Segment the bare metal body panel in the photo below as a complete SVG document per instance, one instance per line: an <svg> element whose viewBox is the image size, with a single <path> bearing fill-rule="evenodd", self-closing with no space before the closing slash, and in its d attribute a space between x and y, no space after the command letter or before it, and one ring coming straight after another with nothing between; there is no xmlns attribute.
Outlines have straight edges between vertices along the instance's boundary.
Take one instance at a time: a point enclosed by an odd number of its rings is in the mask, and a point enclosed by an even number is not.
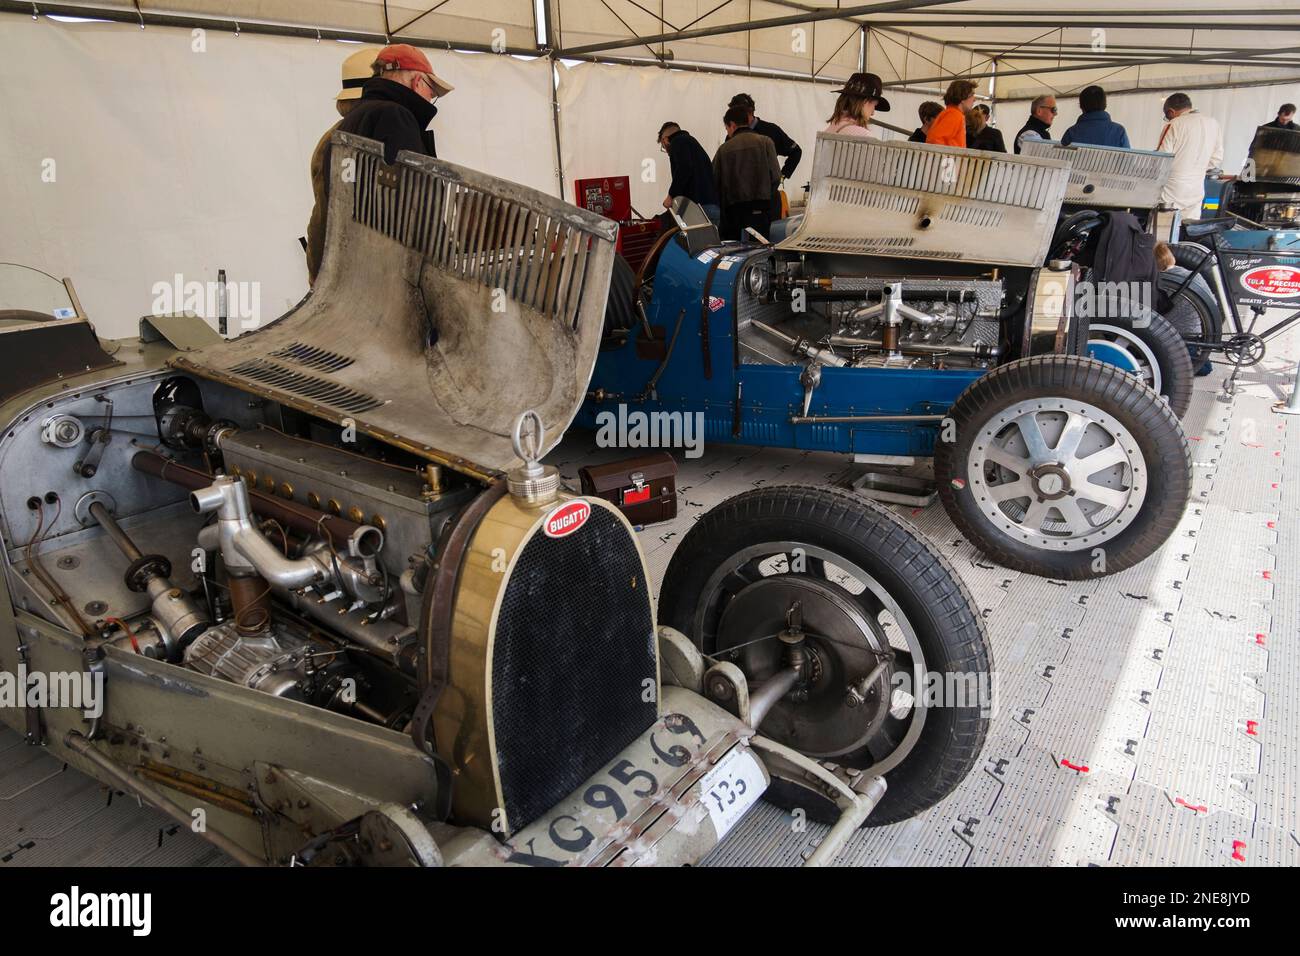
<svg viewBox="0 0 1300 956"><path fill-rule="evenodd" d="M553 443L561 437L582 402L598 348L614 255L615 223L539 192L438 160L402 152L393 166L385 165L378 143L338 133L332 151L332 182L323 265L317 284L301 303L267 328L175 357L173 366L254 391L302 411L357 428L407 450L480 478L499 473L519 463L511 448L510 427L521 411L537 410Z"/></svg>
<svg viewBox="0 0 1300 956"><path fill-rule="evenodd" d="M904 142L890 142L833 134L818 134L812 173L812 189L805 213L794 234L777 244L781 250L812 253L837 253L1031 267L1043 265L1065 193L1070 164L1062 161Z"/></svg>

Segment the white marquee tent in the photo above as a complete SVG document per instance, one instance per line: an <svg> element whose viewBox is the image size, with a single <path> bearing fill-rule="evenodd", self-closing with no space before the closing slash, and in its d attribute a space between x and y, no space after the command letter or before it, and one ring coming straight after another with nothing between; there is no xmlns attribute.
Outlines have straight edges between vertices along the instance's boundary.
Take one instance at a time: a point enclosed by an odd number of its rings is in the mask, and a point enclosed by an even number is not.
<svg viewBox="0 0 1300 956"><path fill-rule="evenodd" d="M1272 118L1280 102L1300 100L1300 4L1293 0L1243 0L1239 8L1205 0L1059 0L879 0L867 3L770 0L186 0L65 3L0 0L0 167L4 172L0 258L74 277L87 310L106 336L133 334L138 316L151 311L160 285L211 280L224 268L231 281L257 283L263 319L278 315L306 291L306 270L299 243L312 202L306 162L316 140L331 123L340 62L362 43L409 42L428 47L436 69L455 85L434 122L441 157L571 198L576 177L629 174L639 210L657 212L668 181L667 161L653 140L662 120L678 120L711 151L722 139L720 117L731 94L742 90L809 150L829 111L836 82L862 67L882 76L894 109L879 118L911 130L919 102L937 97L954 75L975 78L1004 130L1019 128L1031 97L1049 92L1059 97L1061 130L1077 117L1077 91L1094 82L1109 89L1111 115L1128 127L1133 146L1154 148L1164 96L1181 89L1224 126L1227 168L1240 164L1255 126Z"/></svg>

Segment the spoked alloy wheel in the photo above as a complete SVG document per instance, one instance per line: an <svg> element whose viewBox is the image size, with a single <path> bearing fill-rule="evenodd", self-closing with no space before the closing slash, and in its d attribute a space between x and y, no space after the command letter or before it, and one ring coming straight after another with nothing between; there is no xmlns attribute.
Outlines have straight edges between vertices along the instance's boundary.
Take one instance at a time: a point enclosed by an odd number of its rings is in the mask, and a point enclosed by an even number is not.
<svg viewBox="0 0 1300 956"><path fill-rule="evenodd" d="M1009 362L970 385L951 407L951 441L938 440L934 454L937 489L947 512L960 531L994 561L1018 571L1065 579L1090 579L1124 570L1151 555L1173 532L1191 496L1190 446L1169 404L1124 369L1089 358L1066 355L1045 355Z"/></svg>
<svg viewBox="0 0 1300 956"><path fill-rule="evenodd" d="M1076 550L1095 546L1120 532L1140 509L1147 495L1146 461L1133 436L1121 423L1091 404L1050 396L1014 404L984 427L969 451L967 469L972 491L991 520L1006 533L1044 549Z"/></svg>
<svg viewBox="0 0 1300 956"><path fill-rule="evenodd" d="M947 796L973 766L988 728L990 654L981 619L954 570L912 527L873 502L838 489L789 486L758 489L732 498L708 512L694 525L673 556L660 593L659 621L682 631L714 660L731 662L744 673L752 695L778 674L798 667L799 678L760 724L759 733L813 757L887 778L888 790L867 825L877 825L907 818ZM768 795L778 802L819 813L817 795L788 781L778 781ZM949 682L935 694L935 675Z"/></svg>

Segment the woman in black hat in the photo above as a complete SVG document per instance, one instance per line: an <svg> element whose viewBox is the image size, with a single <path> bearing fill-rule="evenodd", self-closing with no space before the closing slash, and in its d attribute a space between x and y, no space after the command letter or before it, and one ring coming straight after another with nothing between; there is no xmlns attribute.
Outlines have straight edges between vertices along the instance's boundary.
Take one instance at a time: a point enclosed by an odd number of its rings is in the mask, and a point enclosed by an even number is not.
<svg viewBox="0 0 1300 956"><path fill-rule="evenodd" d="M871 117L878 111L887 112L890 108L889 101L882 96L882 80L873 73L856 73L851 76L842 89L838 90L838 99L824 132L865 137L874 135L868 129Z"/></svg>

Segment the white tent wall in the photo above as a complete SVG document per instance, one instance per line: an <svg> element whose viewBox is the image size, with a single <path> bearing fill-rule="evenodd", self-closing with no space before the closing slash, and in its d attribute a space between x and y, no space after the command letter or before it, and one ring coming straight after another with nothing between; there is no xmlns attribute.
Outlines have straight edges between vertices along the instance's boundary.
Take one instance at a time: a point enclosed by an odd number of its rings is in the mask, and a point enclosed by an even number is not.
<svg viewBox="0 0 1300 956"><path fill-rule="evenodd" d="M745 91L755 98L758 116L776 123L804 149L803 158L787 188L793 200L799 196L811 170L816 131L823 129L835 101L835 85L829 84L684 72L657 68L581 63L562 71L559 89L560 131L565 179L565 197L572 200L573 181L587 177L629 175L634 206L645 215L659 214L671 180L667 156L657 147L656 134L662 123L671 119L690 132L711 157L724 138L722 117L733 94ZM915 108L901 107L902 123L914 124Z"/></svg>
<svg viewBox="0 0 1300 956"><path fill-rule="evenodd" d="M0 13L0 85L11 108L0 112L0 168L6 172L0 227L0 261L18 261L75 279L87 310L107 337L134 334L137 318L153 309L157 283L212 282L222 267L232 282L257 283L261 320L278 316L307 290L305 263L296 238L303 234L312 201L306 164L317 139L336 119L332 101L341 60L359 47L335 42L208 30L199 54L190 30L129 24L69 23ZM435 68L456 86L434 122L441 157L572 199L575 178L629 175L636 207L647 215L658 213L670 180L667 158L654 143L660 123L671 118L690 130L711 154L723 139L721 116L731 95L742 90L756 97L759 115L780 124L804 149L804 158L787 190L797 200L812 168L814 143L834 102L834 84L589 63L558 67L563 185L557 174L551 62L499 55L432 52ZM1190 91L1195 105L1224 125L1226 169L1239 169L1256 126L1272 118L1279 103L1300 101L1300 85ZM1162 125L1160 104L1171 88L1111 97L1110 110L1138 148L1154 148ZM891 79L878 58L888 49L898 72L919 77L918 57L938 58L936 48L915 39L906 67L888 39L872 56L868 67ZM879 118L910 131L916 124L916 106L935 94L890 89L893 110ZM1008 140L1026 119L1027 101L996 102L993 118ZM1077 119L1077 99L1060 88L1057 137Z"/></svg>
<svg viewBox="0 0 1300 956"><path fill-rule="evenodd" d="M0 166L5 172L0 258L73 277L84 306L103 336L135 335L138 317L153 310L155 283L212 282L222 267L231 282L255 283L261 322L278 316L307 292L306 262L297 238L305 233L312 202L307 162L319 138L338 118L333 105L341 63L358 45L206 30L201 54L189 30L104 23L68 24L0 14L0 83L8 105L0 114ZM432 52L435 69L457 88L441 102L434 124L440 156L557 195L550 63L497 55Z"/></svg>

